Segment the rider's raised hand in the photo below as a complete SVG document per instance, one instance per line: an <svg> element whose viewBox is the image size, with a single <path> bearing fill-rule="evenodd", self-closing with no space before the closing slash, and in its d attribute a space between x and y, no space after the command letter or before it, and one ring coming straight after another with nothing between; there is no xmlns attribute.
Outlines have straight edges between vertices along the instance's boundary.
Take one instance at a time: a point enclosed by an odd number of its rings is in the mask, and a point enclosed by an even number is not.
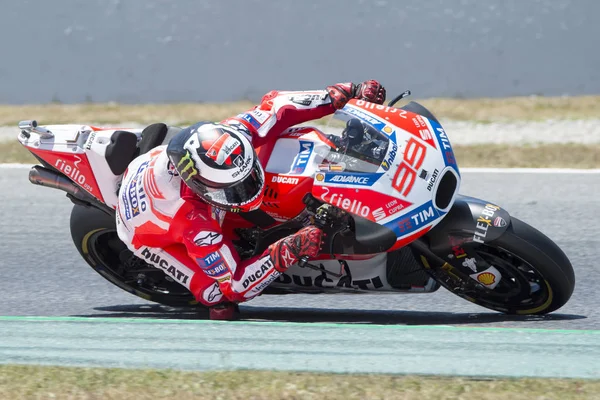
<svg viewBox="0 0 600 400"><path fill-rule="evenodd" d="M352 98L369 101L378 104L383 104L386 97L386 90L377 80L369 80L357 85L352 83L340 83L326 87L326 89L331 99L333 106L337 109L343 108L348 101Z"/></svg>
<svg viewBox="0 0 600 400"><path fill-rule="evenodd" d="M378 81L374 80L368 80L356 86L353 97L359 99L364 100L378 104L382 104L385 100L386 96L386 90Z"/></svg>

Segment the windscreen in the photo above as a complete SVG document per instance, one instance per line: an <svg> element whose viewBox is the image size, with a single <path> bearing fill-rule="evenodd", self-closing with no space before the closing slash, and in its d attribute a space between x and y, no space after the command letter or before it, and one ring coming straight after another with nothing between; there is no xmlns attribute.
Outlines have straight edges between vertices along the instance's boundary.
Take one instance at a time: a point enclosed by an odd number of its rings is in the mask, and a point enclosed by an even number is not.
<svg viewBox="0 0 600 400"><path fill-rule="evenodd" d="M377 171L381 165L386 155L390 141L388 137L370 124L342 109L335 112L324 131L327 137L335 147L330 150L324 157L323 163L329 165L331 170L342 170L346 172L359 172L372 173Z"/></svg>

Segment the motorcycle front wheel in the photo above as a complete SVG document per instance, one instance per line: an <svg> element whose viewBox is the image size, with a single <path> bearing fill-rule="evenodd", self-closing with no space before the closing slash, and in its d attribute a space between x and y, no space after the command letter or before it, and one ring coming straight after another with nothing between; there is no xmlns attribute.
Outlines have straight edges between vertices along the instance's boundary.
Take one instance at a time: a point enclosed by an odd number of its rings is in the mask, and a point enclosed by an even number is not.
<svg viewBox="0 0 600 400"><path fill-rule="evenodd" d="M507 230L495 240L481 244L474 245L467 251L474 264L492 266L501 274L501 279L493 289L480 284L469 277L473 272L463 264L463 260L455 257L449 259L445 254L435 257L419 252L418 257L427 271L444 287L456 295L481 306L508 314L544 314L552 312L566 304L573 292L575 284L575 277L573 267L564 252L549 238L534 228L516 218L511 217L511 223Z"/></svg>

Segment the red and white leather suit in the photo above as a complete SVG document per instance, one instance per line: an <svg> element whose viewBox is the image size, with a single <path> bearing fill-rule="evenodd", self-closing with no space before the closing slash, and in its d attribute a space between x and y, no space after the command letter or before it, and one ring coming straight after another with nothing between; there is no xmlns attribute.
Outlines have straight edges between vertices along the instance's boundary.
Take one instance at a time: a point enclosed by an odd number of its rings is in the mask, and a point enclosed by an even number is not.
<svg viewBox="0 0 600 400"><path fill-rule="evenodd" d="M224 301L243 302L259 294L280 275L273 262L282 263L283 270L297 261L289 252L282 254L276 261L267 251L259 256L241 262L230 239L223 235L222 226L226 213L200 200L183 182L169 162L166 152L166 146L160 146L134 160L125 173L120 191L117 212L117 228L120 239L139 257L156 267L164 270L167 275L190 290L197 300L208 307ZM320 118L334 112L335 108L326 90L294 92L273 91L264 96L260 105L240 115L225 120L221 123L231 125L248 135L254 147L258 147L276 139L285 129L302 122Z"/></svg>

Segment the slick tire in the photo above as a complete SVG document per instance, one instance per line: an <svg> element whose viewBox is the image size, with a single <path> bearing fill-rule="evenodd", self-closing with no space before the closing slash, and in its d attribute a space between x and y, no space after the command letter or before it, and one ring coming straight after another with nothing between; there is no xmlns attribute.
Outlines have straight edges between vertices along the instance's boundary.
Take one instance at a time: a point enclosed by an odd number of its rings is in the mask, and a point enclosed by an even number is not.
<svg viewBox="0 0 600 400"><path fill-rule="evenodd" d="M513 307L508 309L509 314L544 314L552 312L560 308L567 303L573 293L575 285L575 276L573 268L565 253L548 237L536 229L522 221L511 216L511 224L508 230L491 244L502 248L514 254L528 263L543 277L547 284L550 292L548 298L542 305L532 308Z"/></svg>
<svg viewBox="0 0 600 400"><path fill-rule="evenodd" d="M473 273L460 259L454 258L444 264L450 264L452 268L444 268L440 262L438 269L432 270L428 269L432 260L422 256L427 262L425 267L440 284L453 293L483 307L504 313L525 315L550 313L565 305L572 295L575 285L575 277L572 265L562 250L549 238L531 226L511 216L511 223L503 234L496 239L476 246L468 251L469 257L473 257L479 266L483 261L496 268L501 273L501 279L493 289L487 289L483 286L473 289L472 285L465 286L455 283L451 277L456 275L450 271L457 270L471 282L468 275ZM438 254L443 264L445 254Z"/></svg>
<svg viewBox="0 0 600 400"><path fill-rule="evenodd" d="M197 302L189 291L177 283L170 280L162 271L152 267L134 256L117 236L115 219L99 209L74 204L71 214L70 223L71 236L76 247L83 259L99 274L113 284L126 291L145 300L175 307L198 306ZM151 285L137 280L138 273L130 267L137 264L145 267L146 274L152 274Z"/></svg>

